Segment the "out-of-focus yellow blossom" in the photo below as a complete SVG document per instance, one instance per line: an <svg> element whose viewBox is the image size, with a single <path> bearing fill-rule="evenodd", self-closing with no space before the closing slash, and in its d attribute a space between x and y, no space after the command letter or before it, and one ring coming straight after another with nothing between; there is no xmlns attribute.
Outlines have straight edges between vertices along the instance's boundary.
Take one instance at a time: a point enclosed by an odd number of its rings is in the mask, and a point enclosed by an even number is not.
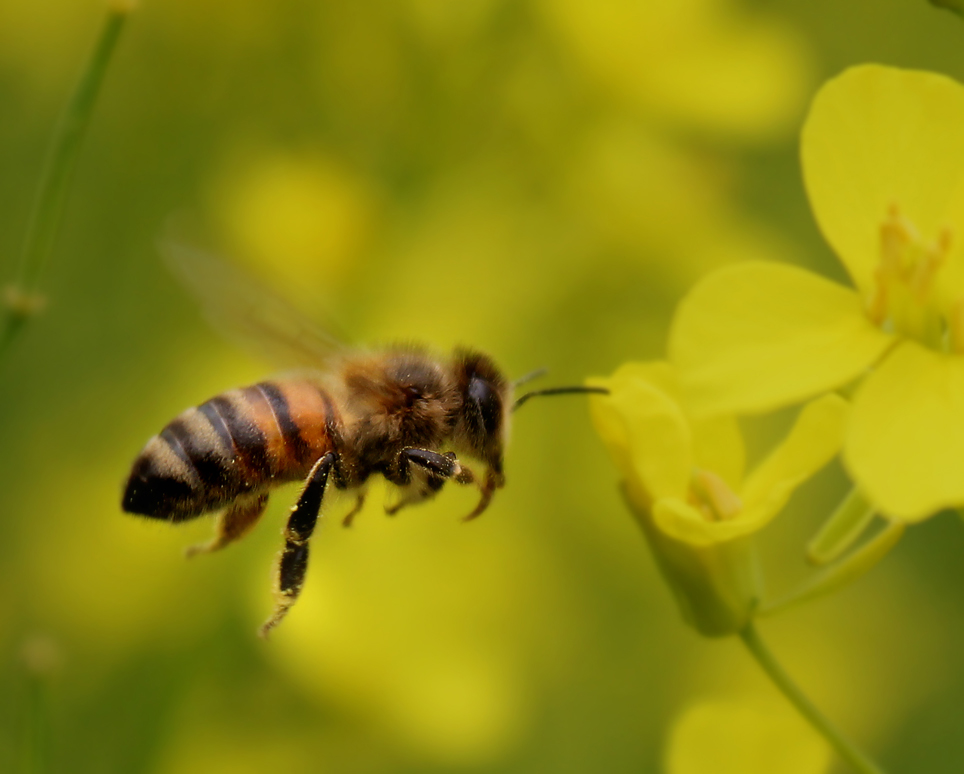
<svg viewBox="0 0 964 774"><path fill-rule="evenodd" d="M750 536L768 524L783 507L795 489L837 454L848 405L840 396L825 396L804 407L790 433L751 474L744 476L744 446L735 416L695 419L682 401L675 372L667 362L626 363L609 378L592 380L593 385L609 388L608 396L592 396L591 407L595 425L623 478L627 499L644 530L659 565L677 599L685 619L706 636L732 634L745 626L760 594Z"/></svg>
<svg viewBox="0 0 964 774"><path fill-rule="evenodd" d="M754 264L734 266L705 278L681 305L671 334L670 355L680 369L683 389L699 413L769 410L838 387L867 374L856 393L844 447L844 461L859 487L880 510L892 517L915 522L944 507L964 504L964 479L958 469L964 453L964 228L964 88L942 75L869 65L851 69L827 84L816 97L803 132L802 157L807 188L818 223L852 277L853 290L790 266Z"/></svg>
<svg viewBox="0 0 964 774"><path fill-rule="evenodd" d="M564 568L553 565L543 547L517 527L480 522L482 530L467 530L450 518L459 494L466 505L472 501L472 492L454 493L397 519L386 519L377 507L363 510L349 531L334 528L314 537L309 581L296 610L274 636L270 657L309 693L315 695L328 707L340 707L373 729L396 749L449 768L480 767L511 752L534 722L536 674L572 662L582 623L569 612ZM263 579L254 577L250 587L260 617L265 599ZM369 499L377 503L382 493L378 486ZM560 616L572 623L560 628Z"/></svg>
<svg viewBox="0 0 964 774"><path fill-rule="evenodd" d="M773 21L747 17L729 0L604 0L588 3L577 0L547 0L538 6L586 71L614 96L661 118L715 132L739 136L758 136L781 128L794 116L807 82L807 66L801 45L789 29Z"/></svg>
<svg viewBox="0 0 964 774"><path fill-rule="evenodd" d="M64 95L58 90L64 89L76 75L77 62L83 57L85 48L96 34L96 28L99 18L89 4L58 0L40 0L34 3L3 3L0 7L0 71L28 80L31 87L62 100Z"/></svg>
<svg viewBox="0 0 964 774"><path fill-rule="evenodd" d="M210 205L223 237L231 252L259 269L261 274L277 278L285 294L302 301L313 300L319 289L336 287L369 243L374 217L375 197L361 177L321 153L287 153L262 151L243 161L234 158L228 172L217 177L211 187Z"/></svg>
<svg viewBox="0 0 964 774"><path fill-rule="evenodd" d="M450 45L464 42L470 34L476 32L498 10L499 0L464 0L455 4L447 0L408 0L402 5L406 7L409 22L422 36L425 40L445 45Z"/></svg>
<svg viewBox="0 0 964 774"><path fill-rule="evenodd" d="M828 769L831 759L829 746L787 705L730 699L726 700L707 700L691 706L678 716L671 732L665 758L666 774L773 774L821 774Z"/></svg>

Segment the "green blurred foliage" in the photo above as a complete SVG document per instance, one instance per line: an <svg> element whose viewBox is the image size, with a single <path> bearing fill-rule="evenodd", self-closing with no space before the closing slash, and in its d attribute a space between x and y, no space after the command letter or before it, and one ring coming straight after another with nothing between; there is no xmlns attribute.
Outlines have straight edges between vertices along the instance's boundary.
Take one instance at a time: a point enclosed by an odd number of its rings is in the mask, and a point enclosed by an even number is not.
<svg viewBox="0 0 964 774"><path fill-rule="evenodd" d="M386 520L376 492L350 532L329 519L314 539L311 571L301 601L268 644L254 635L270 608L270 571L294 488L280 489L259 529L230 551L185 563L180 548L204 538L209 520L175 528L120 514L120 485L143 442L183 408L273 371L218 339L159 261L154 245L172 215L185 212L207 241L306 309L334 319L359 342L423 341L443 352L461 341L490 352L514 377L544 365L559 385L661 353L672 306L693 280L715 265L752 257L794 260L842 277L812 223L796 167L796 129L819 80L862 60L930 68L964 79L964 26L926 3L699 0L366 0L362 2L146 0L125 31L87 138L62 233L45 280L49 311L32 322L0 370L0 768L10 772L41 754L40 770L80 772L396 772L663 771L674 716L684 720L672 739L691 738L695 703L765 705L775 693L734 642L705 644L682 626L615 488L615 477L578 398L533 404L516 417L504 491L478 523L458 523L473 494L447 490L433 503ZM911 532L895 556L852 590L766 625L775 648L818 703L895 771L959 772L963 638L959 521L942 516ZM49 137L103 15L96 0L13 0L0 6L0 268L11 278ZM779 592L804 575L802 546L845 490L842 474L834 470L808 486L763 537L768 575ZM759 449L779 432L779 418L747 423Z"/></svg>

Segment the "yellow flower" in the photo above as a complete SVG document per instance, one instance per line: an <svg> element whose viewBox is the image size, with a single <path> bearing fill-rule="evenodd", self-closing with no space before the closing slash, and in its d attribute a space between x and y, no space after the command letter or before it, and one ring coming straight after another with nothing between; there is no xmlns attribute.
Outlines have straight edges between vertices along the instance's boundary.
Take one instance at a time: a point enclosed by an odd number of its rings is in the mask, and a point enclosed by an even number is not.
<svg viewBox="0 0 964 774"><path fill-rule="evenodd" d="M824 86L815 99L802 134L802 162L807 190L819 227L847 269L855 288L850 289L791 266L748 264L731 267L705 278L681 304L671 333L670 356L680 370L683 389L698 413L765 411L840 387L860 377L844 442L844 462L859 487L885 515L907 521L920 520L942 508L964 503L964 328L964 88L944 76L867 64L849 70Z"/></svg>
<svg viewBox="0 0 964 774"><path fill-rule="evenodd" d="M727 415L695 420L681 400L675 372L667 362L626 363L608 379L595 379L592 384L609 388L608 396L592 396L591 409L594 423L622 476L627 499L646 535L656 559L681 608L684 618L702 633L711 636L735 633L747 623L759 594L750 536L768 524L786 503L795 488L831 459L838 451L848 403L836 395L822 397L805 407L787 438L748 476L744 476L744 445L735 417Z"/></svg>
<svg viewBox="0 0 964 774"><path fill-rule="evenodd" d="M653 115L702 130L731 136L757 138L784 129L796 115L809 79L807 56L801 40L789 27L772 17L748 12L743 3L726 0L597 0L542 0L535 5L565 50L582 66L590 81L615 99Z"/></svg>

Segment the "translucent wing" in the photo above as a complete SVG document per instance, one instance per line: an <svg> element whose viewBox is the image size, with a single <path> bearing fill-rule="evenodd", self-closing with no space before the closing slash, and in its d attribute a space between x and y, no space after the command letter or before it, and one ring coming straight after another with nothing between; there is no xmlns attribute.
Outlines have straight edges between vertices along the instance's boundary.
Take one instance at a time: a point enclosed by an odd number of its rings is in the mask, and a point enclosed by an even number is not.
<svg viewBox="0 0 964 774"><path fill-rule="evenodd" d="M159 243L159 250L172 272L200 301L205 316L214 328L230 340L256 355L284 367L303 367L318 368L347 347L342 340L326 331L324 327L300 312L257 280L240 269L203 250L170 240Z"/></svg>

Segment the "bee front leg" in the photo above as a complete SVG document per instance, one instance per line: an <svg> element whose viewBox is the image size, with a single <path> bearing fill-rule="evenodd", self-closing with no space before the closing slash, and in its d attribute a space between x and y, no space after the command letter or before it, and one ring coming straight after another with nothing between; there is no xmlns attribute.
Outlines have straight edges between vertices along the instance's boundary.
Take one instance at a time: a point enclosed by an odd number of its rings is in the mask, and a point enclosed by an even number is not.
<svg viewBox="0 0 964 774"><path fill-rule="evenodd" d="M492 499L495 490L503 485L504 479L501 475L494 472L490 469L487 473L484 481L480 486L481 494L479 502L474 510L464 517L462 521L470 521L476 518L484 512L488 507Z"/></svg>
<svg viewBox="0 0 964 774"><path fill-rule="evenodd" d="M426 471L433 477L442 481L453 480L457 483L464 484L473 483L474 477L471 470L462 466L453 451L444 454L430 450L413 447L407 447L400 452L398 468L401 476L406 479L401 483L407 483L410 478L410 472L409 465L415 465Z"/></svg>
<svg viewBox="0 0 964 774"><path fill-rule="evenodd" d="M284 617L297 599L302 587L307 567L309 554L309 541L317 521L330 473L337 465L339 457L335 452L328 452L312 467L298 501L292 509L284 531L285 544L280 556L275 594L276 600L274 612L261 628L260 635L264 638Z"/></svg>
<svg viewBox="0 0 964 774"><path fill-rule="evenodd" d="M476 479L471 470L462 466L452 452L441 454L429 450L414 448L407 448L400 453L407 461L428 470L431 476L436 476L443 480L450 479L462 484L474 483ZM484 481L479 483L481 495L477 506L462 521L469 521L475 519L487 509L496 490L504 484L504 475L490 468L487 472Z"/></svg>
<svg viewBox="0 0 964 774"><path fill-rule="evenodd" d="M412 483L412 473L411 466L416 466L425 473L426 480L423 488L414 490L393 506L386 508L387 515L393 515L406 506L418 503L436 494L446 481L452 480L460 484L468 484L474 482L475 478L471 470L462 466L453 452L441 453L435 451L414 447L409 447L402 450L398 456L395 475L389 480L403 487Z"/></svg>

